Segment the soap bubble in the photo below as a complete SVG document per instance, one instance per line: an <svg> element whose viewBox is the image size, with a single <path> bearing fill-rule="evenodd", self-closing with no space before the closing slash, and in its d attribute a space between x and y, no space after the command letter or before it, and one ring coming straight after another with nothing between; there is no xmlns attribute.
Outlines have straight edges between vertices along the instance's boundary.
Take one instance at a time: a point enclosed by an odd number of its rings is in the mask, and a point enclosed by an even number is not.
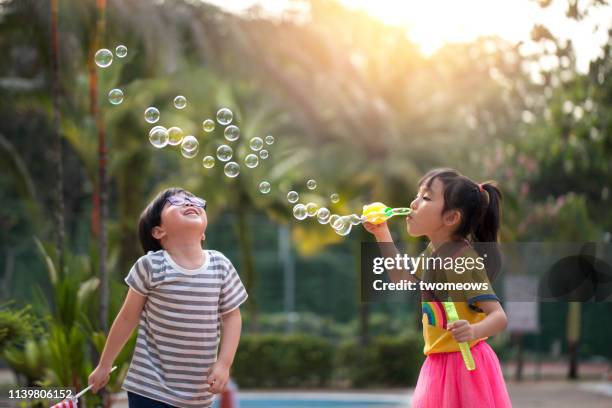
<svg viewBox="0 0 612 408"><path fill-rule="evenodd" d="M258 165L259 161L258 157L254 154L250 154L245 157L245 162L246 166L250 168L254 168Z"/></svg>
<svg viewBox="0 0 612 408"><path fill-rule="evenodd" d="M127 48L125 45L118 45L115 49L115 53L117 57L122 58L126 57L128 49Z"/></svg>
<svg viewBox="0 0 612 408"><path fill-rule="evenodd" d="M270 183L266 181L262 181L259 185L259 191L264 194L268 194L269 193L271 188Z"/></svg>
<svg viewBox="0 0 612 408"><path fill-rule="evenodd" d="M231 147L227 145L222 145L218 147L217 152L217 158L222 161L225 162L229 161L232 157L233 155L233 151Z"/></svg>
<svg viewBox="0 0 612 408"><path fill-rule="evenodd" d="M154 107L148 107L145 111L144 116L145 120L149 123L157 123L160 117L160 113L158 109Z"/></svg>
<svg viewBox="0 0 612 408"><path fill-rule="evenodd" d="M317 211L319 207L316 203L310 202L306 204L306 208L308 216L310 217L314 217L317 213Z"/></svg>
<svg viewBox="0 0 612 408"><path fill-rule="evenodd" d="M169 139L168 131L164 127L160 126L155 126L157 127L152 128L149 134L149 140L152 145L157 148L161 148L165 147L168 143Z"/></svg>
<svg viewBox="0 0 612 408"><path fill-rule="evenodd" d="M186 107L187 103L187 101L185 97L181 95L179 95L175 97L173 102L175 107L178 109L183 109Z"/></svg>
<svg viewBox="0 0 612 408"><path fill-rule="evenodd" d="M203 167L207 168L208 169L213 168L215 164L215 158L209 155L203 158L202 163Z"/></svg>
<svg viewBox="0 0 612 408"><path fill-rule="evenodd" d="M336 214L334 214L329 217L329 223L333 228L334 223L341 218L340 217L340 216Z"/></svg>
<svg viewBox="0 0 612 408"><path fill-rule="evenodd" d="M225 127L224 133L224 137L229 141L234 141L238 139L240 135L240 130L237 126L233 125L232 125Z"/></svg>
<svg viewBox="0 0 612 408"><path fill-rule="evenodd" d="M363 223L363 221L362 217L356 214L352 214L348 216L348 219L349 221L353 226L358 225Z"/></svg>
<svg viewBox="0 0 612 408"><path fill-rule="evenodd" d="M213 131L215 128L215 122L211 119L207 119L203 121L202 126L204 131L208 133Z"/></svg>
<svg viewBox="0 0 612 408"><path fill-rule="evenodd" d="M269 157L269 152L267 150L263 149L259 151L259 154L260 158L265 160L266 159Z"/></svg>
<svg viewBox="0 0 612 408"><path fill-rule="evenodd" d="M299 196L297 192L295 191L289 191L287 195L287 199L289 203L295 203L299 200Z"/></svg>
<svg viewBox="0 0 612 408"><path fill-rule="evenodd" d="M338 203L339 201L339 195L337 193L333 193L332 195L331 193L330 199L332 203Z"/></svg>
<svg viewBox="0 0 612 408"><path fill-rule="evenodd" d="M269 145L272 145L274 142L274 137L271 135L269 135L265 137L265 143Z"/></svg>
<svg viewBox="0 0 612 408"><path fill-rule="evenodd" d="M105 68L111 65L113 60L113 55L111 51L107 49L103 48L98 50L95 54L95 64L102 68Z"/></svg>
<svg viewBox="0 0 612 408"><path fill-rule="evenodd" d="M316 214L318 222L322 224L326 224L329 220L331 215L330 210L325 207L320 207L322 208L319 208Z"/></svg>
<svg viewBox="0 0 612 408"><path fill-rule="evenodd" d="M222 109L219 109L216 116L217 118L217 122L222 125L227 125L231 123L233 119L233 114L230 109L224 108L220 108Z"/></svg>
<svg viewBox="0 0 612 408"><path fill-rule="evenodd" d="M262 149L263 145L263 140L259 137L253 137L250 141L250 148L254 151L258 151Z"/></svg>
<svg viewBox="0 0 612 408"><path fill-rule="evenodd" d="M308 216L306 207L302 204L296 204L293 208L293 213L295 218L299 220L303 220Z"/></svg>
<svg viewBox="0 0 612 408"><path fill-rule="evenodd" d="M184 157L188 158L192 158L196 156L198 152L199 148L199 143L195 137L191 135L187 135L189 136L185 136L181 144L181 153Z"/></svg>
<svg viewBox="0 0 612 408"><path fill-rule="evenodd" d="M316 189L317 185L316 181L313 179L311 179L306 182L308 190L309 189L312 190Z"/></svg>
<svg viewBox="0 0 612 408"><path fill-rule="evenodd" d="M122 90L118 89L113 89L109 92L108 96L109 102L114 105L117 105L122 103L124 96Z"/></svg>
<svg viewBox="0 0 612 408"><path fill-rule="evenodd" d="M184 134L183 130L179 127L174 126L168 129L169 140L169 144L174 146L178 145L182 142L184 135Z"/></svg>
<svg viewBox="0 0 612 408"><path fill-rule="evenodd" d="M340 218L334 223L333 227L336 233L341 236L345 236L349 234L351 230L353 225L350 221L350 216L345 216Z"/></svg>
<svg viewBox="0 0 612 408"><path fill-rule="evenodd" d="M233 178L239 175L240 171L240 169L239 165L235 162L229 162L224 166L224 171L225 175L231 178Z"/></svg>

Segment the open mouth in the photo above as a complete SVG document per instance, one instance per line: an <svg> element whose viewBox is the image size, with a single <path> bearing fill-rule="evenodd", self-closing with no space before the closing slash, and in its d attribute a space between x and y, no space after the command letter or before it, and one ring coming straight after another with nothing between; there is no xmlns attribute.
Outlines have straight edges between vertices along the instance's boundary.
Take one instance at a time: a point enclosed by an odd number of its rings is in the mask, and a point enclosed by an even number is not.
<svg viewBox="0 0 612 408"><path fill-rule="evenodd" d="M185 210L183 214L184 215L189 215L193 214L195 215L199 215L199 213L196 209L192 208L188 208L190 209Z"/></svg>

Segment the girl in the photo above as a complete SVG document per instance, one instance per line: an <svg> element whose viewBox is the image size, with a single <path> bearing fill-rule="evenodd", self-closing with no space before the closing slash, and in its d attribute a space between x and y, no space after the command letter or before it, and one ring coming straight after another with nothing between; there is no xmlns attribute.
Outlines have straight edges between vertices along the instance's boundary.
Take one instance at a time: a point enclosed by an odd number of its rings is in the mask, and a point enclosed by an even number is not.
<svg viewBox="0 0 612 408"><path fill-rule="evenodd" d="M419 268L411 280L435 282L444 279L459 282L475 281L488 284L486 289L472 290L461 293L461 302L453 295L454 302L460 319L451 324L446 324L446 314L437 294L422 294L424 353L427 357L421 369L413 397L412 408L499 408L512 407L497 356L485 340L504 330L507 324L507 318L490 284L499 268L500 262L499 251L496 244L492 247L481 243L496 243L500 222L501 191L491 183L478 184L453 169L434 169L426 174L419 182L418 196L411 203L412 212L406 219L408 233L412 236L426 236L430 242L424 254L429 257L473 258L477 258L488 249L483 257L485 268L479 269L474 267L469 272L425 270ZM391 243L392 239L386 223L375 225L366 222L365 228L374 235L379 243ZM459 342L468 342L477 368L472 371L467 371L458 346ZM397 252L393 244L380 244L385 257ZM390 278L397 280L392 272Z"/></svg>
<svg viewBox="0 0 612 408"><path fill-rule="evenodd" d="M220 252L201 249L207 225L206 201L182 189L170 188L160 193L142 213L139 223L139 233L142 246L146 254L135 263L125 280L129 287L126 299L112 326L98 365L88 379L95 393L108 382L111 365L137 325L138 335L132 361L122 388L128 391L129 408L210 407L213 400L213 395L224 390L240 337L241 319L239 307L247 298L247 294L237 273L229 260Z"/></svg>

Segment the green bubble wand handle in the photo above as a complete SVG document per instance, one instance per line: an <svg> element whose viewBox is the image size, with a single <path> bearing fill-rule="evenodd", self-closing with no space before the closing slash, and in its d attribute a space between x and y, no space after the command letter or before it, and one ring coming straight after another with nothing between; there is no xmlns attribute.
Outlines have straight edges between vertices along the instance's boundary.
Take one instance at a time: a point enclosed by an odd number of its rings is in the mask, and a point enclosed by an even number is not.
<svg viewBox="0 0 612 408"><path fill-rule="evenodd" d="M475 363L471 352L470 347L468 342L460 342L459 346L464 363L468 371L476 370ZM448 319L448 323L451 323L460 320L455 306L453 302L446 302L442 302L444 306Z"/></svg>

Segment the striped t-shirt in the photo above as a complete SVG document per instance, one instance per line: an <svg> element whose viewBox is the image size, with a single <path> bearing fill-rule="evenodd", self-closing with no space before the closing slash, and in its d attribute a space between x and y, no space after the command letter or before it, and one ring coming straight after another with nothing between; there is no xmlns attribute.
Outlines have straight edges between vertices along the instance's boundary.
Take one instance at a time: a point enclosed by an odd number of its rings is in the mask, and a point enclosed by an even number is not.
<svg viewBox="0 0 612 408"><path fill-rule="evenodd" d="M191 270L177 265L165 250L147 253L135 263L125 280L132 289L147 297L141 316L136 345L128 373L123 384L125 390L178 407L209 407L214 400L206 380L208 370L216 360L220 334L220 316L235 309L247 299L247 294L237 272L230 261L220 251L204 250L205 262L200 268Z"/></svg>

